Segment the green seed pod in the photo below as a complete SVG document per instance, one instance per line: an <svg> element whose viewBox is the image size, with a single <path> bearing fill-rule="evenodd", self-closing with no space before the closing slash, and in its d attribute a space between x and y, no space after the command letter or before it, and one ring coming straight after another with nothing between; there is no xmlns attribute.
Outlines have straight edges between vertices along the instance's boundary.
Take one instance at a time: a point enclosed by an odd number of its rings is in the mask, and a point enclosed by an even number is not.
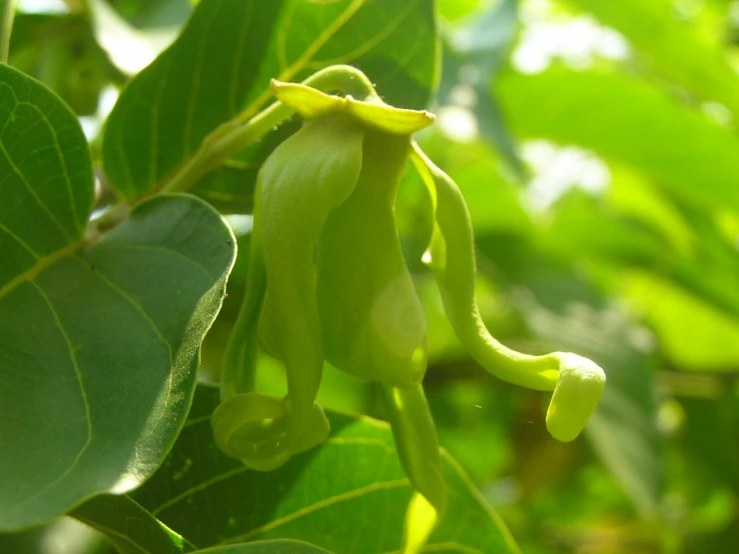
<svg viewBox="0 0 739 554"><path fill-rule="evenodd" d="M262 237L267 280L268 302L263 308L273 315L274 343L271 348L285 364L291 408L288 438L291 442L300 436L311 412L320 382L324 358L321 336L321 327L316 294L315 250L326 216L347 198L353 189L361 168L362 128L341 113L308 121L303 128L276 148L263 167L261 199ZM323 146L316 151L315 144Z"/></svg>

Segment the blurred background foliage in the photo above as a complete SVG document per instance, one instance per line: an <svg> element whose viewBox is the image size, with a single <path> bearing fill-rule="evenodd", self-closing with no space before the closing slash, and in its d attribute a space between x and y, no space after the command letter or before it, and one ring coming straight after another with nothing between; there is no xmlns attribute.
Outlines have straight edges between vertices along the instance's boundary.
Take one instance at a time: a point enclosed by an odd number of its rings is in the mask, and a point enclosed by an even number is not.
<svg viewBox="0 0 739 554"><path fill-rule="evenodd" d="M405 175L396 212L405 253L424 303L429 325L430 366L425 385L443 445L457 458L510 527L525 553L674 553L739 552L739 183L739 0L437 0L444 66L432 111L438 115L437 125L417 137L432 159L455 178L469 203L477 237L480 305L492 333L511 346L531 353L569 349L591 357L607 370L609 387L583 439L564 445L550 438L544 426L545 397L492 379L467 357L445 318L434 282L420 261L431 230L424 189L412 170ZM176 36L193 5L187 0L20 0L11 46L11 64L47 83L78 113L95 152L100 129L122 86ZM250 223L248 215L228 216L240 240L240 252L224 309L205 343L202 379L212 380L243 289ZM64 520L48 529L1 539L2 552L80 553L80 530ZM328 408L378 415L372 389L328 367L319 400ZM280 366L264 358L263 390L280 391ZM109 199L101 172L101 206Z"/></svg>

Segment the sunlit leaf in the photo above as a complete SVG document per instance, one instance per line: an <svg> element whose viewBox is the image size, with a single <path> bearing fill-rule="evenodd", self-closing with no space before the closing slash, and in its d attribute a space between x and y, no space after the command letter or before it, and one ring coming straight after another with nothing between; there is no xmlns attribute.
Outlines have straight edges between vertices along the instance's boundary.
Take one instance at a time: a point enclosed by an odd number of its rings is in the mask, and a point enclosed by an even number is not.
<svg viewBox="0 0 739 554"><path fill-rule="evenodd" d="M283 467L266 473L249 470L238 461L225 457L213 444L210 415L218 402L218 389L200 387L187 423L173 450L158 473L134 494L137 501L165 524L199 547L270 538L298 538L332 551L373 554L399 550L404 516L412 490L397 457L392 436L387 425L370 419L331 414L332 434L326 444L294 458ZM451 491L449 512L432 535L429 547L441 551L477 550L483 552L518 552L517 547L497 515L484 501L457 464L445 453L444 474Z"/></svg>
<svg viewBox="0 0 739 554"><path fill-rule="evenodd" d="M596 0L565 0L569 4L594 15L604 24L615 28L629 40L647 69L665 77L682 86L705 101L720 102L739 116L739 102L734 92L739 86L739 77L713 34L706 36L692 20L679 17L673 4L663 0L622 0L615 2Z"/></svg>
<svg viewBox="0 0 739 554"><path fill-rule="evenodd" d="M499 79L498 90L513 132L523 138L544 138L560 144L577 145L595 152L606 160L618 162L638 171L679 197L703 207L739 210L739 189L736 185L739 172L739 141L731 132L712 123L704 116L689 109L645 82L622 75L586 73L553 69L540 75L526 76L509 73Z"/></svg>

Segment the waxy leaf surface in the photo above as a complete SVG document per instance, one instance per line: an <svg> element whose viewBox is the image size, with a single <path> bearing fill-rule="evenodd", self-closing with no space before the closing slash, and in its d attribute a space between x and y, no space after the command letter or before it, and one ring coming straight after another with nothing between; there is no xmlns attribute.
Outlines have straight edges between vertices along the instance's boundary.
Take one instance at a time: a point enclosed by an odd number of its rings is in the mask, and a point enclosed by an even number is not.
<svg viewBox="0 0 739 554"><path fill-rule="evenodd" d="M331 413L332 434L326 444L295 457L282 467L270 472L257 472L222 454L213 442L209 416L218 403L218 389L200 386L197 391L188 422L168 458L152 479L134 493L134 499L169 528L200 548L246 541L282 538L300 539L335 552L367 553L392 552L400 549L404 514L412 489L400 465L391 432L386 424L374 420ZM450 488L450 506L445 518L432 535L429 548L444 552L519 552L499 516L489 507L454 460L444 452L443 461L445 477Z"/></svg>
<svg viewBox="0 0 739 554"><path fill-rule="evenodd" d="M235 252L233 235L217 213L202 201L190 195L164 195L138 205L126 220L100 240L84 239L93 201L93 175L88 146L76 118L58 98L40 83L0 64L0 376L0 530L19 529L57 517L98 492L125 492L139 484L158 467L181 428L192 398L200 341L218 312Z"/></svg>
<svg viewBox="0 0 739 554"><path fill-rule="evenodd" d="M269 82L273 77L283 81L299 81L320 69L332 64L351 64L366 72L388 104L409 108L423 108L429 100L435 80L436 55L433 4L432 0L341 0L330 2L307 2L303 0L201 0L178 40L130 83L121 96L107 123L103 145L104 167L112 186L125 199L135 199L156 187L195 152L204 138L221 124L237 116L246 120L270 103ZM254 180L259 167L277 143L270 138L253 146L222 169L202 179L194 191L223 209L250 211ZM288 125L277 134L280 141L296 127Z"/></svg>

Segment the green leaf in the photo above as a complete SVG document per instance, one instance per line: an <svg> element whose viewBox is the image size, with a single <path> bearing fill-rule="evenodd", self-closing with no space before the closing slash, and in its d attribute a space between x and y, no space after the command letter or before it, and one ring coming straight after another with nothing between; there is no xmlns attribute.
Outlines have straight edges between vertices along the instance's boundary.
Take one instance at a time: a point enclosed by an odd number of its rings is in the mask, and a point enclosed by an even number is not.
<svg viewBox="0 0 739 554"><path fill-rule="evenodd" d="M310 544L301 541L291 540L271 540L269 541L258 541L251 543L210 548L198 551L207 554L330 554L328 551Z"/></svg>
<svg viewBox="0 0 739 554"><path fill-rule="evenodd" d="M189 542L164 525L127 495L101 495L92 498L71 512L71 516L105 534L120 554L164 553L173 554L191 552L197 550Z"/></svg>
<svg viewBox="0 0 739 554"><path fill-rule="evenodd" d="M221 124L239 115L241 119L252 117L270 101L269 80L297 81L330 64L350 63L366 72L388 104L419 109L429 101L435 79L436 58L434 13L432 0L340 0L329 2L307 2L303 0L202 0L179 39L128 85L111 114L106 127L103 144L104 167L111 184L124 199L131 200L147 193L190 157L207 135ZM258 169L271 150L258 144L223 171L213 173L201 182L196 191L207 199L236 208L243 208ZM294 127L280 134L283 139Z"/></svg>
<svg viewBox="0 0 739 554"><path fill-rule="evenodd" d="M717 33L703 33L694 20L681 19L675 16L675 6L669 2L658 0L621 0L617 2L598 0L565 0L570 4L593 15L604 24L615 28L627 38L632 46L642 55L642 60L648 69L675 82L703 99L722 103L735 114L739 114L739 102L734 92L739 86L739 77L732 67L717 38Z"/></svg>
<svg viewBox="0 0 739 554"><path fill-rule="evenodd" d="M293 538L307 541L332 551L373 554L399 550L405 513L412 491L400 465L391 433L386 423L331 413L332 434L326 444L298 456L279 469L264 473L250 470L238 461L225 457L214 445L209 416L218 403L218 389L199 387L188 421L172 451L158 472L134 494L136 500L169 527L181 533L199 548L258 539ZM453 459L444 452L444 474L451 491L449 512L431 537L431 548L444 551L519 552L504 524L482 498Z"/></svg>
<svg viewBox="0 0 739 554"><path fill-rule="evenodd" d="M739 322L735 317L731 317L693 294L655 275L639 271L626 273L622 281L626 296L652 326L659 337L666 356L680 369L699 371L712 371L734 373L739 362Z"/></svg>
<svg viewBox="0 0 739 554"><path fill-rule="evenodd" d="M11 533L0 533L0 552L16 554L41 554L53 549L54 554L65 552L77 554L110 554L110 543L104 536L95 530L69 517L62 517L50 523L36 526L27 530Z"/></svg>
<svg viewBox="0 0 739 554"><path fill-rule="evenodd" d="M192 552L197 549L185 539L164 525L150 513L127 495L101 495L93 498L75 509L70 515L105 534L120 554L175 554ZM215 554L258 554L262 552L272 554L276 552L314 554L327 553L327 551L306 543L290 540L274 540L210 548L197 551Z"/></svg>
<svg viewBox="0 0 739 554"><path fill-rule="evenodd" d="M652 232L657 226L644 227L582 194L571 194L560 201L553 221L546 229L545 240L549 248L572 260L587 258L601 266L610 265L622 270L614 286L653 327L660 339L662 348L670 360L682 369L694 370L731 371L739 359L736 343L739 336L739 280L737 276L739 265L733 245L709 226L701 225L693 213L693 227L687 227L687 220L675 219L680 213L672 203L657 204L654 197L640 209L651 208L652 222L662 219L661 227L668 221L674 230L677 222L681 227L682 249L663 233L661 238ZM624 207L623 200L618 200L619 207ZM646 198L640 193L637 200Z"/></svg>
<svg viewBox="0 0 739 554"><path fill-rule="evenodd" d="M181 428L192 397L200 342L220 308L225 281L234 259L233 235L217 213L200 199L186 195L163 195L138 205L126 220L100 240L83 237L93 201L93 177L88 147L75 116L43 85L6 66L0 65L0 268L0 441L6 454L0 459L0 530L19 529L55 518L98 492L125 492L138 485L159 466Z"/></svg>
<svg viewBox="0 0 739 554"><path fill-rule="evenodd" d="M641 172L683 199L705 207L739 210L739 189L736 185L736 177L739 173L739 141L731 132L712 123L704 116L690 110L646 83L630 77L559 70L551 70L536 76L524 76L510 73L498 80L498 89L513 132L523 138L545 138L559 144L580 146L594 151L606 160L619 162Z"/></svg>

